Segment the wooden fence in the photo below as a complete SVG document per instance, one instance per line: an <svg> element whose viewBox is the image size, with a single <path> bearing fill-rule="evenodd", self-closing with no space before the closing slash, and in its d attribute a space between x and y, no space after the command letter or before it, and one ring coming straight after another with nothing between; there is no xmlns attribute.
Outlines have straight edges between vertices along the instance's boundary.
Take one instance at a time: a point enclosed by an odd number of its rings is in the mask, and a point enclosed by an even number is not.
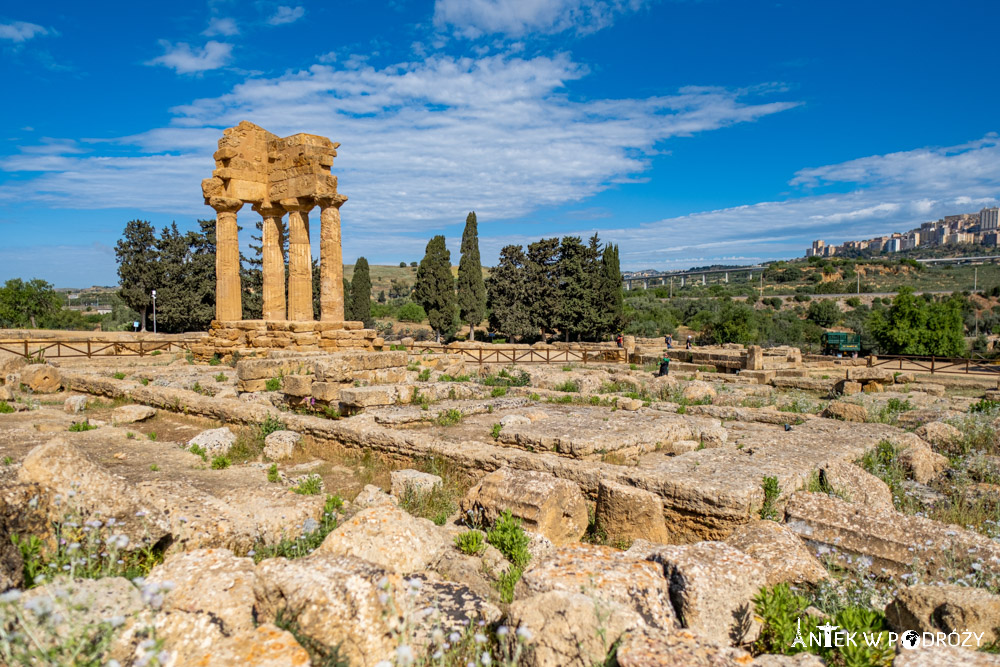
<svg viewBox="0 0 1000 667"><path fill-rule="evenodd" d="M426 351L461 355L462 361L480 364L507 364L556 363L561 364L580 363L584 364L597 362L610 363L627 363L627 354L624 348L591 349L579 348L526 348L504 347L456 348L445 348L435 345L425 345L415 343L408 348L411 353L420 353Z"/></svg>
<svg viewBox="0 0 1000 667"><path fill-rule="evenodd" d="M137 356L142 357L157 353L168 353L188 350L189 343L180 341L136 340L55 340L40 339L38 340L24 339L0 341L0 351L16 354L27 359L38 359L82 357L90 358L105 356Z"/></svg>
<svg viewBox="0 0 1000 667"><path fill-rule="evenodd" d="M876 357L869 357L868 366L873 367L881 367L893 370L948 374L1000 374L1000 360L994 360L982 358L973 358L903 355L881 355Z"/></svg>

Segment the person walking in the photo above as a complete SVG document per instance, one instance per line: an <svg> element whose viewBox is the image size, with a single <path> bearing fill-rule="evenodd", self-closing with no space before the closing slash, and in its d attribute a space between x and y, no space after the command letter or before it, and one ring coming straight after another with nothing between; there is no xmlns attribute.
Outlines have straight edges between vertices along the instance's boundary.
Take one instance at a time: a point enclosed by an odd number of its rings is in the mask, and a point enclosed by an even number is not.
<svg viewBox="0 0 1000 667"><path fill-rule="evenodd" d="M692 336L688 335L687 337L686 344L686 349L691 349L692 347Z"/></svg>
<svg viewBox="0 0 1000 667"><path fill-rule="evenodd" d="M665 345L666 343L668 349L672 349L672 335L668 334L665 337Z"/></svg>
<svg viewBox="0 0 1000 667"><path fill-rule="evenodd" d="M616 339L617 347L622 349L623 345L623 337L621 333L617 335Z"/></svg>
<svg viewBox="0 0 1000 667"><path fill-rule="evenodd" d="M670 359L666 351L664 351L661 358L658 375L662 377L669 375L669 369Z"/></svg>

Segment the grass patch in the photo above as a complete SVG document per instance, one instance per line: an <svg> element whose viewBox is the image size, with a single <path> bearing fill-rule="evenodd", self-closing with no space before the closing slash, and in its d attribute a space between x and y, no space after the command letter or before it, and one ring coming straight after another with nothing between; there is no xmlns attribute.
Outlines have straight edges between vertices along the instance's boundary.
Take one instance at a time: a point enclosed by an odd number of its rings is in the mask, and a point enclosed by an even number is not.
<svg viewBox="0 0 1000 667"><path fill-rule="evenodd" d="M225 469L231 466L231 461L229 457L225 455L218 455L213 457L211 462L210 467L215 470L220 470Z"/></svg>
<svg viewBox="0 0 1000 667"><path fill-rule="evenodd" d="M208 458L207 451L203 448L197 444L192 444L188 451L200 457L203 461L208 462Z"/></svg>
<svg viewBox="0 0 1000 667"><path fill-rule="evenodd" d="M72 423L68 428L68 431L73 432L83 432L96 429L98 427L89 423L89 421L85 421Z"/></svg>
<svg viewBox="0 0 1000 667"><path fill-rule="evenodd" d="M512 602L515 587L521 576L524 568L530 560L530 554L527 549L530 540L522 528L520 518L513 517L510 510L504 510L486 536L487 541L499 550L511 562L511 567L499 576L496 585L502 601L508 603Z"/></svg>
<svg viewBox="0 0 1000 667"><path fill-rule="evenodd" d="M497 398L498 397L502 397L507 396L508 388L504 386L494 386L491 391L491 397Z"/></svg>
<svg viewBox="0 0 1000 667"><path fill-rule="evenodd" d="M273 464L269 467L267 475L267 479L269 483L280 483L281 480L277 464Z"/></svg>
<svg viewBox="0 0 1000 667"><path fill-rule="evenodd" d="M151 431L147 436L148 440L152 441L156 441L157 439L157 434L155 431Z"/></svg>
<svg viewBox="0 0 1000 667"><path fill-rule="evenodd" d="M15 412L14 408L5 400L0 400L0 414L9 414Z"/></svg>
<svg viewBox="0 0 1000 667"><path fill-rule="evenodd" d="M485 535L481 531L475 530L469 530L454 537L454 544L463 554L475 556L484 551L487 545Z"/></svg>
<svg viewBox="0 0 1000 667"><path fill-rule="evenodd" d="M259 542L247 555L252 557L256 563L267 558L281 557L292 559L303 557L312 553L337 526L339 519L339 513L343 507L343 500L337 495L328 495L324 507L323 513L319 521L309 518L303 523L301 535L294 537L286 537L276 544L270 546Z"/></svg>
<svg viewBox="0 0 1000 667"><path fill-rule="evenodd" d="M456 409L449 409L439 414L435 420L435 423L441 426L447 427L457 425L463 420L464 416L460 410Z"/></svg>
<svg viewBox="0 0 1000 667"><path fill-rule="evenodd" d="M275 392L281 389L282 382L282 378L278 377L267 379L265 383L265 390L269 392Z"/></svg>
<svg viewBox="0 0 1000 667"><path fill-rule="evenodd" d="M886 404L870 415L870 421L886 424L895 424L898 420L899 414L915 409L908 399L903 400L894 397L888 400Z"/></svg>
<svg viewBox="0 0 1000 667"><path fill-rule="evenodd" d="M501 369L499 373L487 375L480 379L480 383L486 386L496 386L513 387L528 386L531 380L530 376L526 371L522 370L512 373L506 369Z"/></svg>
<svg viewBox="0 0 1000 667"><path fill-rule="evenodd" d="M578 382L570 380L568 380L554 387L556 391L571 393L579 393L580 389L580 386Z"/></svg>
<svg viewBox="0 0 1000 667"><path fill-rule="evenodd" d="M892 494L894 507L899 511L913 514L920 509L918 502L906 494L903 484L906 479L906 472L899 460L899 448L887 440L881 440L874 449L868 451L856 463L871 474L877 477L887 484Z"/></svg>
<svg viewBox="0 0 1000 667"><path fill-rule="evenodd" d="M299 484L290 489L295 493L301 495L319 495L323 489L323 484L322 479L319 475L311 474L299 482Z"/></svg>
<svg viewBox="0 0 1000 667"><path fill-rule="evenodd" d="M760 519L778 521L778 515L776 505L778 499L780 495L780 489L777 477L767 476L762 479L762 487L764 494L764 500L760 512Z"/></svg>
<svg viewBox="0 0 1000 667"><path fill-rule="evenodd" d="M496 440L498 439L504 425L498 422L493 424L491 428L490 434L493 439Z"/></svg>
<svg viewBox="0 0 1000 667"><path fill-rule="evenodd" d="M123 372L118 371L120 372L114 372L112 375L113 378L117 380L124 380L126 376L127 375Z"/></svg>
<svg viewBox="0 0 1000 667"><path fill-rule="evenodd" d="M215 381L219 383L225 382L227 380L227 376L222 372L221 372L214 377Z"/></svg>
<svg viewBox="0 0 1000 667"><path fill-rule="evenodd" d="M423 382L429 381L431 373L431 368L425 368L418 374L417 379L418 381Z"/></svg>

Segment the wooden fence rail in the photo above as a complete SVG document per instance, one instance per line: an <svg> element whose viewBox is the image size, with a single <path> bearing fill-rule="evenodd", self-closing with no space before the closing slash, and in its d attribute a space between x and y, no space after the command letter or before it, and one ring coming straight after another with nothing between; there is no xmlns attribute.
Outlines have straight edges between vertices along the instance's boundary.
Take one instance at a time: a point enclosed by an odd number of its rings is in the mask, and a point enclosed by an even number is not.
<svg viewBox="0 0 1000 667"><path fill-rule="evenodd" d="M30 359L84 357L89 358L105 356L137 356L142 357L155 353L168 353L188 350L189 343L181 341L127 340L50 340L42 339L36 340L24 339L16 340L0 341L0 351L11 353Z"/></svg>
<svg viewBox="0 0 1000 667"><path fill-rule="evenodd" d="M419 353L426 351L455 354L460 354L463 361L476 363L480 365L485 364L577 363L584 364L598 362L623 363L627 362L627 355L625 350L621 348L595 349L573 348L525 348L503 347L459 348L446 349L441 347L415 343L408 348L411 353Z"/></svg>
<svg viewBox="0 0 1000 667"><path fill-rule="evenodd" d="M1000 374L1000 360L993 360L982 358L943 357L936 356L898 355L880 355L876 357L869 357L868 366L873 367L881 367L903 371L912 371L947 374Z"/></svg>

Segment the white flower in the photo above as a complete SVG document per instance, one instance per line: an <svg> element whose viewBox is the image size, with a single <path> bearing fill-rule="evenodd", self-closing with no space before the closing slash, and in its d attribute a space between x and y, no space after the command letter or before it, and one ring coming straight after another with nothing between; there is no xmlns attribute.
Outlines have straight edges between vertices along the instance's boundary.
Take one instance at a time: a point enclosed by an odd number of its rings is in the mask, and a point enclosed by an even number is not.
<svg viewBox="0 0 1000 667"><path fill-rule="evenodd" d="M481 664L488 667L492 662L492 658L488 652L484 651L481 655L480 660Z"/></svg>
<svg viewBox="0 0 1000 667"><path fill-rule="evenodd" d="M461 635L457 632L452 632L449 636L449 641L454 643L459 641L461 639Z"/></svg>
<svg viewBox="0 0 1000 667"><path fill-rule="evenodd" d="M486 636L481 633L477 633L474 635L474 639L476 643L485 643L487 638L486 637Z"/></svg>
<svg viewBox="0 0 1000 667"><path fill-rule="evenodd" d="M530 630L524 626L520 626L516 632L517 636L523 640L528 641L532 639L532 634Z"/></svg>
<svg viewBox="0 0 1000 667"><path fill-rule="evenodd" d="M404 666L408 666L413 664L415 658L414 653L411 647L405 644L398 647L396 653L397 665Z"/></svg>
<svg viewBox="0 0 1000 667"><path fill-rule="evenodd" d="M16 589L12 589L0 595L0 604L17 602L21 598L22 594L21 590Z"/></svg>
<svg viewBox="0 0 1000 667"><path fill-rule="evenodd" d="M120 615L110 617L109 622L115 628L119 627L125 623L125 617Z"/></svg>
<svg viewBox="0 0 1000 667"><path fill-rule="evenodd" d="M496 635L500 637L505 637L509 632L509 628L504 625L500 625L496 631Z"/></svg>

